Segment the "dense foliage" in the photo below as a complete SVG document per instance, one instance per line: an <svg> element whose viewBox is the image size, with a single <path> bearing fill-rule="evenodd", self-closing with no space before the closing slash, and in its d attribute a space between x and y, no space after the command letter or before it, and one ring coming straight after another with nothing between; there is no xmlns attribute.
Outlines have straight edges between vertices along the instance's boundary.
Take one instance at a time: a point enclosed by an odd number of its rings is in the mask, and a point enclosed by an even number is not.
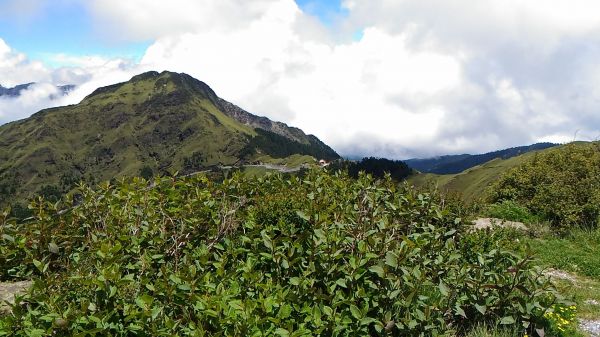
<svg viewBox="0 0 600 337"><path fill-rule="evenodd" d="M308 155L312 156L318 159L333 160L340 157L337 153L316 138L309 137L309 143L307 144L296 142L273 132L256 128L255 131L257 135L250 138L248 143L241 152L240 157L251 157L257 153L265 154L277 158L284 158L295 154Z"/></svg>
<svg viewBox="0 0 600 337"><path fill-rule="evenodd" d="M538 214L546 219L556 226L561 227L581 226L586 227L596 227L600 222L600 143L586 143L584 144L572 144L537 154L530 160L502 175L498 182L491 187L490 198L492 202L514 201L526 207L534 214Z"/></svg>
<svg viewBox="0 0 600 337"><path fill-rule="evenodd" d="M440 336L464 330L478 323L495 322L532 332L545 325L544 315L555 300L547 281L532 266L530 257L522 258L493 246L481 245L477 235L465 232L459 218L437 203L437 199L397 185L389 178L376 181L364 174L357 179L314 171L302 178L276 175L249 180L236 175L217 184L200 175L184 179L158 178L150 184L141 179L102 186L96 191L81 186L81 202L75 206L73 200L52 204L41 199L31 204L35 218L27 224L17 224L5 214L0 219L0 281L34 277L32 292L14 306L12 315L0 319L1 335L34 336L58 335L147 336Z"/></svg>
<svg viewBox="0 0 600 337"><path fill-rule="evenodd" d="M398 160L392 160L384 158L366 157L358 161L337 161L332 163L329 168L330 172L334 172L341 169L347 171L350 176L357 178L360 172L364 172L378 178L382 178L388 174L390 175L392 179L399 181L403 180L415 172L402 161Z"/></svg>

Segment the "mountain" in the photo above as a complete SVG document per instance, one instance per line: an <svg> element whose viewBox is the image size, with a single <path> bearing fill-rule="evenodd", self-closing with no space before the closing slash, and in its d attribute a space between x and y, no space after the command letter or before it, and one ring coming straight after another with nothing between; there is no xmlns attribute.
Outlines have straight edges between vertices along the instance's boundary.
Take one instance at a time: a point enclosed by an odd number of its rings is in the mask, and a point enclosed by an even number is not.
<svg viewBox="0 0 600 337"><path fill-rule="evenodd" d="M0 85L0 98L5 97L13 98L17 97L21 95L22 91L29 89L32 85L37 84L33 82L31 83L23 84L10 88L6 88ZM67 94L76 87L73 85L65 85L61 86L57 86L63 95Z"/></svg>
<svg viewBox="0 0 600 337"><path fill-rule="evenodd" d="M515 147L477 155L466 154L454 155L447 155L438 157L423 159L410 159L405 161L410 167L424 173L447 174L455 174L497 158L503 159L507 159L532 151L541 150L555 146L558 144L548 143L538 143L527 146Z"/></svg>
<svg viewBox="0 0 600 337"><path fill-rule="evenodd" d="M459 193L463 199L468 201L478 199L484 197L489 187L500 178L501 175L511 169L524 164L531 160L539 153L545 153L549 151L568 151L567 145L554 146L537 150L532 150L516 156L505 159L501 158L496 158L484 163L470 168L462 172L454 174L419 173L408 178L408 183L419 187L432 186L444 192ZM579 144L590 144L586 142L576 142L569 145L581 146Z"/></svg>
<svg viewBox="0 0 600 337"><path fill-rule="evenodd" d="M109 180L121 176L138 176L142 170L153 174L177 171L189 173L220 165L234 165L272 158L281 158L301 154L331 160L339 158L337 153L314 136L305 134L302 130L253 115L218 97L208 85L188 75L170 72L149 72L133 77L130 81L99 88L76 105L42 110L29 118L0 126L0 201L31 196L33 192L55 193L68 191L75 183L81 180L91 183Z"/></svg>

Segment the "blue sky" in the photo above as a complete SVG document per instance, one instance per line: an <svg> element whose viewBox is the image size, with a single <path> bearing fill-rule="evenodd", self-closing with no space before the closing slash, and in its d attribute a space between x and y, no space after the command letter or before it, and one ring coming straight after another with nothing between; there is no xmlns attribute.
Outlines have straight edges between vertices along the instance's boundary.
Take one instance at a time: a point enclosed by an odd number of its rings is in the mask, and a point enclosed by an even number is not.
<svg viewBox="0 0 600 337"><path fill-rule="evenodd" d="M58 1L51 5L46 5L32 13L7 17L0 14L0 37L13 48L33 59L41 60L50 65L60 66L50 56L56 54L66 54L71 56L98 55L109 57L119 57L135 59L140 57L151 42L141 42L122 44L99 40L98 35L94 33L94 28L90 16L85 7L76 2L66 2Z"/></svg>
<svg viewBox="0 0 600 337"><path fill-rule="evenodd" d="M9 45L16 50L26 54L29 58L42 61L49 66L57 67L64 65L51 57L57 54L65 54L71 56L80 56L95 55L110 58L123 58L138 61L153 41L136 41L120 42L104 40L93 25L94 20L86 7L76 1L59 1L51 4L46 4L34 12L23 15L3 15L0 11L0 37ZM346 14L341 5L341 0L295 0L299 7L305 12L316 17L327 26L332 25L336 19Z"/></svg>

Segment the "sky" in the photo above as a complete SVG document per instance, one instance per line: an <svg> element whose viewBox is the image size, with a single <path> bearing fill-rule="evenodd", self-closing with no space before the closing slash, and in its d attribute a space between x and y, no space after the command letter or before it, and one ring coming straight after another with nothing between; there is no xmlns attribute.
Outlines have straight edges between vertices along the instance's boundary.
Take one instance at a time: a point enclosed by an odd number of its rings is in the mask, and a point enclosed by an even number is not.
<svg viewBox="0 0 600 337"><path fill-rule="evenodd" d="M76 103L98 87L128 80L134 75L148 70L185 72L209 84L222 97L255 114L282 121L319 137L341 154L349 157L376 156L400 159L462 153L479 153L543 141L562 142L600 139L600 15L600 2L596 0L175 0L0 0L0 86L9 87L22 83L37 82L19 98L0 98L0 124L25 118L43 108ZM78 88L65 97L56 98L57 85L75 84Z"/></svg>

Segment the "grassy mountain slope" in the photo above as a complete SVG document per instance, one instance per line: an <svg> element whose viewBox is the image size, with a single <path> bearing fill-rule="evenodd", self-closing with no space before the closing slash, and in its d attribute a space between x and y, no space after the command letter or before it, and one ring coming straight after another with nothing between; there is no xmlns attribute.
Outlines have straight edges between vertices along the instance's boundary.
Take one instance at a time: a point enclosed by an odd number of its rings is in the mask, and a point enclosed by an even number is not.
<svg viewBox="0 0 600 337"><path fill-rule="evenodd" d="M507 159L532 151L545 149L558 145L551 143L537 143L532 145L510 148L477 155L464 154L456 155L448 155L439 157L423 159L410 159L405 161L410 167L424 173L449 174L456 174L475 166L480 165L496 158Z"/></svg>
<svg viewBox="0 0 600 337"><path fill-rule="evenodd" d="M480 165L475 166L457 174L448 174L442 175L430 173L423 173L414 175L408 178L408 182L417 186L422 186L433 185L445 192L454 192L459 193L467 200L472 200L483 196L487 188L509 169L516 167L521 164L534 157L536 152L551 150L546 148L545 150L533 151L517 156L506 159L496 158Z"/></svg>
<svg viewBox="0 0 600 337"><path fill-rule="evenodd" d="M220 99L208 85L185 74L149 72L133 77L130 81L100 88L76 105L43 110L26 119L0 126L0 204L11 198L24 198L41 189L43 185L59 186L64 191L81 179L91 183L112 179L116 177L137 175L144 166L156 173L170 171L190 172L217 165L234 165L264 155L283 157L293 154L307 154L330 159L339 157L334 151L313 136L308 136L298 129L287 130L287 124L271 122L278 127L255 129L262 126L246 122L256 117L246 112L247 120L236 119L229 111L236 107ZM272 144L272 138L279 140L279 144Z"/></svg>

